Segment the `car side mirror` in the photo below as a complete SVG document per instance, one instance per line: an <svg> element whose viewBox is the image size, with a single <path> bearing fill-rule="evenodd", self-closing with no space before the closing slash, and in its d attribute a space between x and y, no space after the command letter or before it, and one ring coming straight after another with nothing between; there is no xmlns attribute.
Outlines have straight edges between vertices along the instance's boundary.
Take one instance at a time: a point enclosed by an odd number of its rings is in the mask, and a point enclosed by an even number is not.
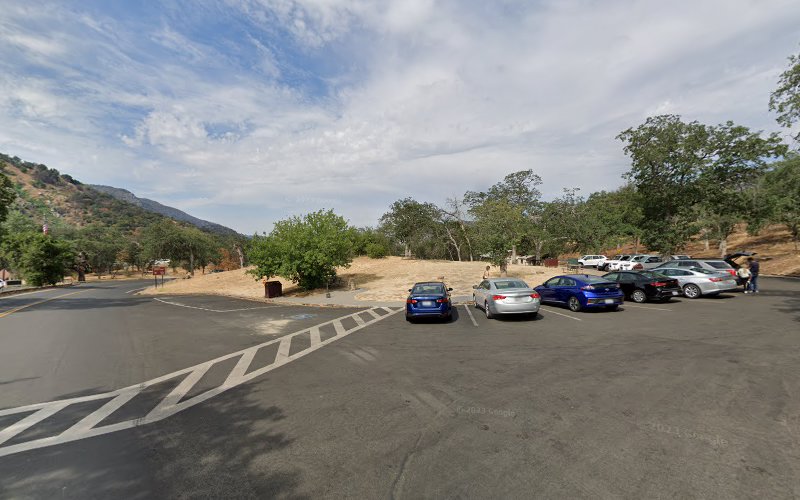
<svg viewBox="0 0 800 500"><path fill-rule="evenodd" d="M478 287L478 285L472 285L473 290L474 289L477 289Z"/></svg>
<svg viewBox="0 0 800 500"><path fill-rule="evenodd" d="M408 289L408 292L411 292L412 290L413 289Z"/></svg>
<svg viewBox="0 0 800 500"><path fill-rule="evenodd" d="M453 288L447 288L447 291L453 291Z"/></svg>

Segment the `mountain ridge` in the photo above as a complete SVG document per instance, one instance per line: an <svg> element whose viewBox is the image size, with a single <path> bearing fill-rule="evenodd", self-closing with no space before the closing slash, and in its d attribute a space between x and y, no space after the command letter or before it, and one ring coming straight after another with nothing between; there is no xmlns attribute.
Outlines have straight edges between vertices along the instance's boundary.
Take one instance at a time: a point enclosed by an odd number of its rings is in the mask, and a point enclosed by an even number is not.
<svg viewBox="0 0 800 500"><path fill-rule="evenodd" d="M150 212L157 213L176 220L189 223L201 229L223 235L240 235L237 231L217 223L198 218L176 208L168 206L154 200L139 197L127 189L104 185L94 184L87 184L90 188L113 197L118 200L132 204Z"/></svg>

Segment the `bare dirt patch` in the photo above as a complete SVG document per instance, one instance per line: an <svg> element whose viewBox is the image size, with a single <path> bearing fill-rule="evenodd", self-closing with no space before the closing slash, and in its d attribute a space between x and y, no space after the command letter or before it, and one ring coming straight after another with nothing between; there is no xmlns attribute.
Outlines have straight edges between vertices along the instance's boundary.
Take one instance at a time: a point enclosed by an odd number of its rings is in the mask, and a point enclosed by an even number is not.
<svg viewBox="0 0 800 500"><path fill-rule="evenodd" d="M398 257L389 257L382 259L359 257L354 260L351 267L339 269L338 274L345 285L352 279L358 291L354 298L363 301L400 301L406 298L408 288L416 282L443 280L453 289L452 296L472 296L472 286L480 282L487 262L464 262L421 260L408 260ZM243 269L203 275L190 279L179 279L168 283L162 288L145 290L142 294L152 295L185 294L214 294L254 299L264 299L263 285ZM536 266L511 265L508 270L508 276L522 278L531 286L536 286L553 276L564 273L561 268L547 268ZM282 283L284 295L300 297L325 291L303 292L295 285L282 279L274 278ZM492 276L499 277L499 268L492 267ZM594 275L598 273L593 270L587 270Z"/></svg>

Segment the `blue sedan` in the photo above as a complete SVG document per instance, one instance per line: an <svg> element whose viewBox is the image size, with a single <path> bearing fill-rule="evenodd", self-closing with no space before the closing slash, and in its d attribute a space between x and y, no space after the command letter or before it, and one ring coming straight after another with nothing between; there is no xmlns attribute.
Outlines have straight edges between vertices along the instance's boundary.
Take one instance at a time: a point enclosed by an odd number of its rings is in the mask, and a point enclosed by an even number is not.
<svg viewBox="0 0 800 500"><path fill-rule="evenodd" d="M410 291L406 301L406 320L411 322L414 318L423 317L432 317L450 320L452 313L452 308L450 294L451 288L447 288L445 284L441 282L424 282L420 283L416 283Z"/></svg>
<svg viewBox="0 0 800 500"><path fill-rule="evenodd" d="M554 277L534 289L540 294L542 303L566 304L571 311L576 312L586 308L604 308L610 310L615 310L623 303L624 295L618 284L598 276L588 275L576 275L564 275Z"/></svg>

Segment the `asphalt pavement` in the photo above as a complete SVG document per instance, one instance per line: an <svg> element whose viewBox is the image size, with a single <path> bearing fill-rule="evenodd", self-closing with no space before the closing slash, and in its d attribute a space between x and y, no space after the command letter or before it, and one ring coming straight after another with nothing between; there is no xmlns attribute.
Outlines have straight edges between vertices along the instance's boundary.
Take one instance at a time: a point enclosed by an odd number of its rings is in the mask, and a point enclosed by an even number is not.
<svg viewBox="0 0 800 500"><path fill-rule="evenodd" d="M761 294L625 305L622 311L574 313L559 307L543 306L538 317L489 320L475 307L459 306L453 322L406 323L399 304L347 309L273 305L216 297L137 297L131 292L145 284L94 285L0 298L0 498L573 498L795 498L800 496L800 281L763 278Z"/></svg>

